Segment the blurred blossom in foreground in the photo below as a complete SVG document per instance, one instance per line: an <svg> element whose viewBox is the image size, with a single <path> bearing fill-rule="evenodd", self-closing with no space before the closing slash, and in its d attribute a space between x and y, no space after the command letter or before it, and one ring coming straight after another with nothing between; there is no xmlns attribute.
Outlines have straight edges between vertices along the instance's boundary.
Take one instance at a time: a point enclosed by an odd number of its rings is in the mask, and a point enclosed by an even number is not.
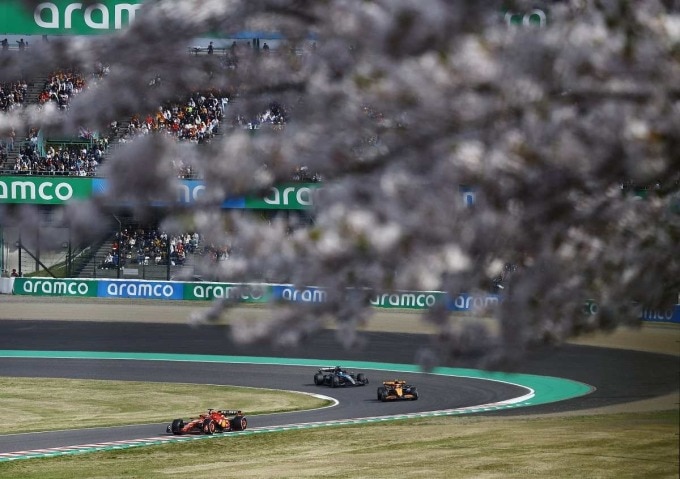
<svg viewBox="0 0 680 479"><path fill-rule="evenodd" d="M495 277L504 276L501 305L479 314L494 316L493 327L463 320L438 307L422 316L439 330L431 350L417 354L426 367L472 358L485 367L507 366L534 345L558 343L573 335L637 322L636 301L655 308L675 304L680 288L680 215L677 210L680 170L680 12L676 1L545 2L546 24L508 25L504 11L531 12L536 2L411 0L298 2L280 0L184 1L146 2L129 29L118 35L50 42L32 54L2 57L2 82L22 72L27 78L68 65L89 72L97 62L108 65L110 73L74 100L65 114L38 114L29 107L0 116L0 129L35 126L66 131L85 124L95 129L140 112L153 111L165 101L197 91L228 91L232 101L222 121L222 134L206 145L178 146L162 139L142 138L121 146L105 168L114 196L148 203L150 198L166 198L176 180L171 167L179 157L194 165L208 187L197 211L165 211L161 214L189 216L214 240L227 239L234 249L230 260L215 266L215 276L225 281L258 281L269 278L327 289L326 303L275 308L272 321L259 325L234 325L236 339L300 343L326 324L319 318L335 318L347 348L356 344L356 328L370 320L370 298L397 289L487 294ZM220 211L224 196L266 192L271 185L286 182L300 164L321 177L325 186L315 199L313 226L292 230L284 223ZM239 53L237 66L218 55L187 55L185 45L209 31L233 32L250 28L282 32L285 38L270 55L248 49ZM237 116L249 118L270 108L273 102L286 108L285 125L251 133L231 126ZM620 186L633 184L652 188L647 199L639 201ZM583 315L583 300L594 298L601 305L597 316ZM461 198L460 186L472 187L476 201L471 208ZM191 321L214 320L228 303L220 303L203 318L196 314ZM86 206L89 217L106 216L103 204ZM80 215L72 214L73 228L89 228ZM350 298L340 293L349 287L367 292ZM0 211L0 220L12 221L10 211Z"/></svg>

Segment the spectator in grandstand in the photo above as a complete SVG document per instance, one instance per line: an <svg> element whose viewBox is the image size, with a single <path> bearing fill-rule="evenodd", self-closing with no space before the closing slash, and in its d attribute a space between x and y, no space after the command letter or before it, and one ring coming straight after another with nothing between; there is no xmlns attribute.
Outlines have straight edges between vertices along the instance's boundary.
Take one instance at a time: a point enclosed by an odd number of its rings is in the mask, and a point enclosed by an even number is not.
<svg viewBox="0 0 680 479"><path fill-rule="evenodd" d="M12 269L11 276L12 277L20 277L20 275L17 271L16 269Z"/></svg>
<svg viewBox="0 0 680 479"><path fill-rule="evenodd" d="M30 143L33 147L37 147L38 142L38 138L39 132L38 128L31 128L29 131L27 138L30 142Z"/></svg>
<svg viewBox="0 0 680 479"><path fill-rule="evenodd" d="M210 55L212 55L214 52L213 42L211 41L207 49L207 53Z"/></svg>
<svg viewBox="0 0 680 479"><path fill-rule="evenodd" d="M114 262L114 257L112 253L113 252L109 252L105 258L100 266L100 269L111 269L116 267L115 263Z"/></svg>
<svg viewBox="0 0 680 479"><path fill-rule="evenodd" d="M9 153L13 152L14 150L14 142L16 137L16 133L13 127L11 127L7 135L6 140L6 144L8 152Z"/></svg>
<svg viewBox="0 0 680 479"><path fill-rule="evenodd" d="M18 45L19 50L21 51L25 50L27 44L22 37L20 40L16 41L16 42Z"/></svg>
<svg viewBox="0 0 680 479"><path fill-rule="evenodd" d="M7 37L0 42L2 47L2 48L3 51L7 51L9 48L9 43L7 39Z"/></svg>

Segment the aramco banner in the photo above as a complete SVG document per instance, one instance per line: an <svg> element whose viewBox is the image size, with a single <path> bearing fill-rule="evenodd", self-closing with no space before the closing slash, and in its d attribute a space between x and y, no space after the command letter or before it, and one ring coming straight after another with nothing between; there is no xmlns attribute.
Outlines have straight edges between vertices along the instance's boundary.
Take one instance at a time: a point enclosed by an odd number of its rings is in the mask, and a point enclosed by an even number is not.
<svg viewBox="0 0 680 479"><path fill-rule="evenodd" d="M86 200L92 197L93 191L92 179L87 178L52 176L33 177L25 176L0 176L0 203L39 204L64 204L73 200Z"/></svg>
<svg viewBox="0 0 680 479"><path fill-rule="evenodd" d="M145 0L110 0L88 1L56 0L41 2L23 2L19 0L1 0L0 5L0 34L27 35L92 35L118 32L133 23ZM547 11L536 8L531 10L521 11L507 11L502 14L503 21L509 25L535 26L544 27L547 22Z"/></svg>
<svg viewBox="0 0 680 479"><path fill-rule="evenodd" d="M0 176L0 203L41 204L62 205L73 201L90 199L99 196L109 195L109 183L105 178L46 176ZM310 208L313 204L313 197L316 190L321 187L321 183L298 183L271 187L262 197L252 196L226 198L221 207L225 209L262 209L285 210L302 210ZM188 206L199 203L206 189L205 183L198 180L182 180L178 185L175 198L176 204ZM113 196L110 203L128 203L122 200L118 202ZM163 206L159 202L156 206Z"/></svg>
<svg viewBox="0 0 680 479"><path fill-rule="evenodd" d="M183 300L202 301L220 299L228 299L244 303L266 303L270 301L272 296L271 291L272 287L268 284L246 283L223 283L201 282L189 282L184 284Z"/></svg>
<svg viewBox="0 0 680 479"><path fill-rule="evenodd" d="M143 0L100 0L96 2L78 2L67 0L57 0L35 3L33 9L27 7L26 3L19 0L3 0L0 4L0 33L16 35L90 35L106 33L113 33L123 29L133 22L138 11L142 7Z"/></svg>
<svg viewBox="0 0 680 479"><path fill-rule="evenodd" d="M109 182L104 178L57 176L0 176L0 203L41 204L60 205L76 200L87 200L93 197L112 196L109 187ZM291 210L304 210L312 207L318 190L322 189L323 183L295 183L272 186L260 196L234 196L226 198L221 205L223 209ZM185 206L200 204L208 186L201 180L182 180L178 182L175 197L175 204ZM475 189L461 186L459 190L461 199L467 207L475 203ZM112 204L129 204L126 200L109 197ZM149 206L165 206L160 202L152 202Z"/></svg>
<svg viewBox="0 0 680 479"><path fill-rule="evenodd" d="M87 279L79 280L44 278L14 278L14 294L18 295L39 296L60 296L83 297L98 297L98 287L99 281Z"/></svg>

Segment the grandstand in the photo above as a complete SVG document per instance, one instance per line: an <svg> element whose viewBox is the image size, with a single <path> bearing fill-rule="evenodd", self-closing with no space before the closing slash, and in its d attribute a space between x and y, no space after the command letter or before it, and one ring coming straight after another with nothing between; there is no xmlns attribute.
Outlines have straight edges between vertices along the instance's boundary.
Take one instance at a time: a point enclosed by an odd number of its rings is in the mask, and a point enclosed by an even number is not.
<svg viewBox="0 0 680 479"><path fill-rule="evenodd" d="M37 126L0 136L0 184L5 177L16 185L25 179L49 178L54 184L62 177L100 178L100 165L106 162L117 149L141 135L165 134L179 141L201 144L214 140L228 128L255 130L267 127L280 129L286 121L286 108L274 102L262 113L253 117L234 115L226 122L225 111L238 99L232 92L204 91L163 103L154 111L144 112L114 121L106 131L89 131L86 126L68 136ZM183 251L177 251L171 237L140 252L119 242L125 231L156 231L162 212L142 226L127 211L111 206L111 222L104 231L82 244L68 232L52 233L63 228L60 215L55 213L62 206L43 204L37 207L40 219L29 232L13 225L0 225L0 270L5 274L15 268L25 275L37 274L64 277L102 277L152 279L166 279L204 275L199 263L224 260L229 256L227 247L200 244L200 239ZM0 85L0 109L6 112L29 106L44 108L49 105L68 114L71 99L108 75L109 66L99 65L91 71L86 72L65 68L33 78L19 79ZM213 55L216 67L225 71L238 67L240 57L257 53L276 55L283 53L299 56L303 52L298 48L286 47L280 35L260 32L242 32L231 38L204 38L187 47L187 56ZM29 55L48 44L49 38L22 34L10 35L0 55ZM315 182L321 179L301 165L290 174L292 182ZM184 180L198 180L193 166L179 162L175 166L178 177ZM136 244L149 238L136 238ZM53 241L45 241L50 236L54 236ZM20 50L20 40L25 40Z"/></svg>
<svg viewBox="0 0 680 479"><path fill-rule="evenodd" d="M37 207L39 213L35 224L28 226L0 226L0 260L3 276L9 276L8 272L15 269L25 276L33 275L78 278L117 278L163 280L191 278L198 275L208 275L201 267L202 263L209 264L228 258L228 249L204 245L199 233L168 234L157 227L154 223L140 224L131 216L112 215L109 222L94 237L82 238L73 238L70 229L54 219L54 208Z"/></svg>
<svg viewBox="0 0 680 479"><path fill-rule="evenodd" d="M39 206L39 220L32 231L0 224L0 266L4 275L13 268L26 275L34 273L73 277L122 277L146 279L164 279L192 276L198 243L198 234L185 246L186 241L157 232L152 226L141 227L123 211L116 212L106 232L99 238L92 238L83 246L62 232L55 234L54 206ZM147 115L142 122L139 115L113 123L107 132L92 132L83 128L75 134L67 136L36 128L0 137L0 178L62 176L93 177L98 175L98 167L117 145L129 141L132 136L154 132L166 132L181 140L203 142L216 135L223 102L210 93L205 96L190 95L185 103L171 103L161 106L155 116ZM6 112L32 105L42 107L51 102L59 109L67 112L71 98L106 74L102 69L86 75L72 70L53 72L43 77L4 83L0 87L0 107ZM192 177L192 172L184 167L178 170L179 177ZM59 246L54 246L55 241L43 242L49 236L60 236Z"/></svg>
<svg viewBox="0 0 680 479"><path fill-rule="evenodd" d="M207 253L200 243L200 236L197 232L175 235L171 235L152 227L147 227L134 223L131 218L124 218L119 225L120 230L109 236L94 248L91 254L73 270L72 276L82 278L119 278L161 280L190 278L194 276L197 268L196 259Z"/></svg>

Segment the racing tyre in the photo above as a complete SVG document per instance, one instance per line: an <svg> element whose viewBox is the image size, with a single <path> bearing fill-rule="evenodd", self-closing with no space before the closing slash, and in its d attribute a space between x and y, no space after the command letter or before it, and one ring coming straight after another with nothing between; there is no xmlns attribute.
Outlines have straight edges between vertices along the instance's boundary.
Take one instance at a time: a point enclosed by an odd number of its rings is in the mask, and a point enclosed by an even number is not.
<svg viewBox="0 0 680 479"><path fill-rule="evenodd" d="M245 417L241 416L242 417L237 417L231 420L232 429L236 431L242 431L247 429L247 420Z"/></svg>
<svg viewBox="0 0 680 479"><path fill-rule="evenodd" d="M331 387L335 388L339 386L340 386L340 379L336 376L332 376L331 379Z"/></svg>
<svg viewBox="0 0 680 479"><path fill-rule="evenodd" d="M384 387L378 387L377 390L377 399L381 401L384 399L385 392L386 392Z"/></svg>
<svg viewBox="0 0 680 479"><path fill-rule="evenodd" d="M368 384L368 381L364 373L358 373L356 379L357 377L357 382L363 385Z"/></svg>
<svg viewBox="0 0 680 479"><path fill-rule="evenodd" d="M412 391L413 396L412 400L418 400L419 396L418 391L414 388Z"/></svg>
<svg viewBox="0 0 680 479"><path fill-rule="evenodd" d="M314 384L318 386L322 385L324 379L323 374L319 373L318 373L314 375Z"/></svg>
<svg viewBox="0 0 680 479"><path fill-rule="evenodd" d="M181 419L174 419L171 425L171 432L175 435L180 435L184 426L184 421Z"/></svg>
<svg viewBox="0 0 680 479"><path fill-rule="evenodd" d="M208 435L210 435L214 434L216 429L216 425L214 421L211 419L209 419L204 422L203 427L203 432Z"/></svg>

